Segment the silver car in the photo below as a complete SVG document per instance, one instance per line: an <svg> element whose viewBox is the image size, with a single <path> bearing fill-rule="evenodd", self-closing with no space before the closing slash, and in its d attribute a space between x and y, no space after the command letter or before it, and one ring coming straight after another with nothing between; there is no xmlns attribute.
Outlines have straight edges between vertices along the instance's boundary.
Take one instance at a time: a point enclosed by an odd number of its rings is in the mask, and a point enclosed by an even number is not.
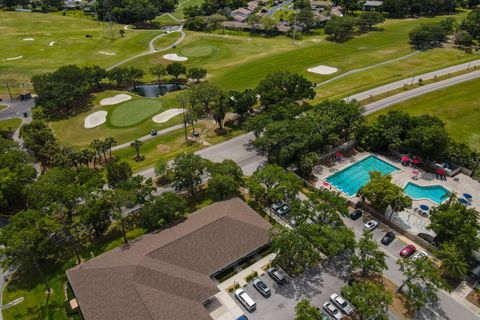
<svg viewBox="0 0 480 320"><path fill-rule="evenodd" d="M374 220L371 220L367 222L364 227L366 229L372 231L377 228L379 224L378 221Z"/></svg>
<svg viewBox="0 0 480 320"><path fill-rule="evenodd" d="M332 317L336 320L341 320L343 319L343 315L336 306L329 302L327 302L323 304L323 306L324 310Z"/></svg>
<svg viewBox="0 0 480 320"><path fill-rule="evenodd" d="M330 300L343 312L347 315L349 316L353 314L353 308L344 298L339 295L335 293L330 296Z"/></svg>

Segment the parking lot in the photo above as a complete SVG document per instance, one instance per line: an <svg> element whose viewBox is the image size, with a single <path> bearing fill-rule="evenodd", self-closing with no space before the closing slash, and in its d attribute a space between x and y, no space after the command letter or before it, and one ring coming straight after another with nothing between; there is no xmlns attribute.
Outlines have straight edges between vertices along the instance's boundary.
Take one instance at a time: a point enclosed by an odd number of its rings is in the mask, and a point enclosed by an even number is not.
<svg viewBox="0 0 480 320"><path fill-rule="evenodd" d="M312 304L321 308L323 303L327 301L332 293L340 293L340 289L346 284L348 272L348 265L344 268L338 260L336 261L325 260L320 267L309 271L295 278L287 278L287 282L282 285L276 284L266 273L260 277L271 290L271 297L265 298L255 289L251 283L247 284L244 289L256 303L257 307L255 311L250 313L242 306L232 293L231 296L245 313L249 320L291 320L295 318L295 307L298 302L306 298L311 300ZM335 270L334 272L329 270Z"/></svg>

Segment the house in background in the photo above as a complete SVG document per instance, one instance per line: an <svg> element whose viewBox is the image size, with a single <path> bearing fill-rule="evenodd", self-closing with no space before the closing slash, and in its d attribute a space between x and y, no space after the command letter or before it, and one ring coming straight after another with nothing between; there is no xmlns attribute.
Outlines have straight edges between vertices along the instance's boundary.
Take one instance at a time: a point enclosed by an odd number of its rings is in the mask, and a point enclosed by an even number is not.
<svg viewBox="0 0 480 320"><path fill-rule="evenodd" d="M368 0L370 1L366 1L363 7L363 10L366 11L377 11L381 12L382 11L383 1L372 1Z"/></svg>

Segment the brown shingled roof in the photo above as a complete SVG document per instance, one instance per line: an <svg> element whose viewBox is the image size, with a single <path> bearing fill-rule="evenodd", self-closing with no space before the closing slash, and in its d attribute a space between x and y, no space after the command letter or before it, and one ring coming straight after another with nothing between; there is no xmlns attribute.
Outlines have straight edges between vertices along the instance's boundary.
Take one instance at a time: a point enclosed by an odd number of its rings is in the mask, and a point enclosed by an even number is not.
<svg viewBox="0 0 480 320"><path fill-rule="evenodd" d="M266 232L271 226L239 198L229 200L216 203L192 213L186 221L156 234L149 234L125 247L117 248L73 268L67 271L67 275L85 320L153 320L211 319L208 312L201 304L217 293L218 289L210 278L211 275L270 242Z"/></svg>

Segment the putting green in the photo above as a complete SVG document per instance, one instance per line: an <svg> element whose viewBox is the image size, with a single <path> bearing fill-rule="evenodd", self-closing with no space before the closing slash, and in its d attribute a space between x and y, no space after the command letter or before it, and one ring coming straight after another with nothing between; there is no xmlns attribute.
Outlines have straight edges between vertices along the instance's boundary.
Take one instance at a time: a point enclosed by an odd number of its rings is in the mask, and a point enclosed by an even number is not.
<svg viewBox="0 0 480 320"><path fill-rule="evenodd" d="M189 57L201 57L211 55L214 49L210 46L204 46L206 45L202 46L197 46L187 47L180 50L181 55Z"/></svg>
<svg viewBox="0 0 480 320"><path fill-rule="evenodd" d="M149 118L161 112L164 108L162 104L159 100L155 99L133 99L135 100L128 101L121 104L116 108L108 114L107 119L108 124L114 127L128 127L133 126L144 121Z"/></svg>

